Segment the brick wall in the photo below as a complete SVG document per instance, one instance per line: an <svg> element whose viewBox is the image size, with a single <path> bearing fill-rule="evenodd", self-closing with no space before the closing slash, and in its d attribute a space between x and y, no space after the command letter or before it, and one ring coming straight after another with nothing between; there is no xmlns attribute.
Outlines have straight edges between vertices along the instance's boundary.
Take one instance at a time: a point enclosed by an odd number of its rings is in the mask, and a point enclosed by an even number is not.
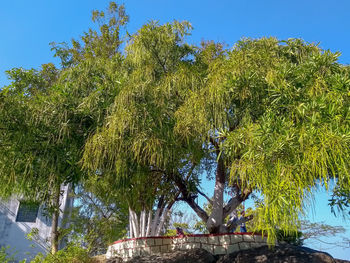
<svg viewBox="0 0 350 263"><path fill-rule="evenodd" d="M128 239L118 241L108 247L107 253L106 255L107 259L117 256L122 258L125 260L135 256L142 256L163 253L171 252L175 250L186 250L196 248L202 248L215 255L228 254L237 251L266 245L266 237L257 234L253 235L252 233L230 233L226 234L212 234L188 235L181 237L147 237Z"/></svg>

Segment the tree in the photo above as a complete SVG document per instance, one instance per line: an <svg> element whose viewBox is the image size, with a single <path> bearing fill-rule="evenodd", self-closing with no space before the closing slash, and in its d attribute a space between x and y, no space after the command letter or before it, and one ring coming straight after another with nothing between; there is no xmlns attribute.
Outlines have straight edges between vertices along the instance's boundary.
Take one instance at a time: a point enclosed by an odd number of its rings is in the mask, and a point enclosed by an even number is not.
<svg viewBox="0 0 350 263"><path fill-rule="evenodd" d="M161 173L172 180L181 195L176 199L185 201L205 223L210 233L225 232L235 228L239 223L247 221L252 217L244 217L225 222L225 218L255 191L261 194L263 201L257 208L257 226L269 235L270 240L274 240L276 227L289 231L297 231L298 219L312 194L311 188L319 181L327 187L330 179L335 178L339 186L349 190L349 177L347 161L349 157L349 74L347 68L336 61L340 54L322 50L316 45L297 39L279 41L275 38L247 39L240 41L230 50L224 50L222 45L209 42L198 48L188 46L183 38L190 33L188 23L175 23L162 25L151 23L143 27L135 34L126 49L126 62L129 68L128 79L119 93L104 125L87 143L83 160L86 167L93 170L103 169L107 162L113 170L118 170L125 159L125 153L128 159ZM212 211L209 215L194 201L198 194L203 194L198 187L199 176L205 169L209 175L214 171L215 189L212 201ZM229 185L234 195L226 205L223 201L224 189Z"/></svg>
<svg viewBox="0 0 350 263"><path fill-rule="evenodd" d="M57 69L53 64L43 65L41 70L24 70L20 68L7 71L13 81L8 87L4 87L0 94L0 145L1 149L0 160L1 193L8 195L15 193L23 194L29 198L46 202L52 214L51 250L53 254L57 252L59 235L58 230L59 200L61 184L71 183L75 184L81 181L84 175L80 168L81 151L89 134L96 129L106 113L108 106L113 102L114 96L118 91L118 81L122 73L118 68L122 59L119 49L122 42L119 32L129 18L125 14L124 7L111 3L106 13L93 11L93 20L99 23L99 32L91 29L78 41L73 39L72 48L65 44L60 45L52 44L56 55L61 58L61 69Z"/></svg>
<svg viewBox="0 0 350 263"><path fill-rule="evenodd" d="M168 187L171 180L158 165L153 165L141 155L152 153L151 159L153 163L166 161L169 168L173 165L177 166L181 165L183 170L187 170L191 174L193 169L185 163L181 164L180 158L185 154L179 145L175 148L174 138L170 138L172 121L167 114L166 107L176 107L177 102L169 100L173 106L169 105L167 98L162 96L167 96L166 90L159 90L157 99L151 95L152 89L155 84L164 81L165 72L171 74L178 65L180 60L191 54L192 48L187 45L178 46L190 25L186 23L176 23L159 26L153 22L140 29L139 33L133 37L126 49L125 68L128 69L126 81L122 83L122 89L112 106L113 118L109 119L110 127L125 135L125 141L120 140L111 133L112 138L103 135L104 130L109 133L109 131L101 129L102 134L98 133L92 139L94 143L87 145L84 160L85 167L92 171L99 171L104 176L111 174L115 181L127 181L128 193L125 198L129 204L131 217L130 222L131 236L139 236L140 228L136 222L145 223L145 214L148 210L148 226L152 220L151 229L147 227L147 231L141 231L141 235L159 235L165 220L169 211L179 195L179 190L172 191L173 187ZM164 143L166 148L161 154L155 151L158 143ZM108 155L101 152L99 146L103 147L108 145L109 149ZM163 159L162 154L168 157L175 157L174 161ZM161 141L153 133L164 137L167 141ZM131 106L126 111L123 107L127 104ZM148 107L152 112L145 111L143 106ZM143 96L149 96L150 100L145 100ZM140 133L133 137L135 130ZM182 67L186 69L185 60ZM147 127L141 127L143 122ZM157 45L158 40L162 45ZM145 85L139 85L141 81ZM175 98L175 94L170 95Z"/></svg>
<svg viewBox="0 0 350 263"><path fill-rule="evenodd" d="M84 247L89 255L93 255L104 254L108 246L116 240L124 238L126 235L128 220L128 208L122 197L118 191L113 191L107 181L102 181L95 177L90 179L84 183L83 187L76 187L74 197L78 205L75 206L69 219L68 217L69 228L64 230L67 234L64 237L66 241L78 244L82 247Z"/></svg>

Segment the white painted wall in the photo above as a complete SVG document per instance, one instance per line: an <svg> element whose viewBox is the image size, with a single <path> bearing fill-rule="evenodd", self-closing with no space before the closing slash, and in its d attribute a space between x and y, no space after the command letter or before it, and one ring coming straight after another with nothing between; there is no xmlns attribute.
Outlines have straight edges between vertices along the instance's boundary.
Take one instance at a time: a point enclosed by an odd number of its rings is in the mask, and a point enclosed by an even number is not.
<svg viewBox="0 0 350 263"><path fill-rule="evenodd" d="M12 251L17 251L16 260L26 259L32 259L38 252L46 253L50 246L49 239L50 241L51 227L51 219L45 216L42 205L39 209L37 218L35 223L23 222L16 222L16 217L20 202L15 198L5 201L0 201L0 247L5 246L10 246ZM63 219L69 217L70 210L73 206L73 198L69 196L71 189L71 185L61 186L62 193L60 200L60 209L61 211L59 219L59 227L62 227ZM25 238L29 232L30 233L33 228L37 228L39 231L38 239L31 241ZM61 248L65 244L60 244Z"/></svg>

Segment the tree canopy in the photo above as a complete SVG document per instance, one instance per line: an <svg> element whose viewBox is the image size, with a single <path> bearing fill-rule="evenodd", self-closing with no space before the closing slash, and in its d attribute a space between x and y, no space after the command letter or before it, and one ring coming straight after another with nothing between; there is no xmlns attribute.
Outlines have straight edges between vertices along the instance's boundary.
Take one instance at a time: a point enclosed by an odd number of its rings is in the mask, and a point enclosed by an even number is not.
<svg viewBox="0 0 350 263"><path fill-rule="evenodd" d="M254 191L259 192L263 199L257 210L258 227L273 236L275 227L294 232L305 207L313 196L312 189L318 183L328 186L329 180L336 179L339 186L349 189L348 159L349 155L349 69L337 62L340 53L333 53L298 39L280 41L274 38L243 39L228 50L219 44L211 42L203 43L200 47L188 46L183 38L189 33L187 23L175 22L171 24L159 25L152 23L146 25L133 35L126 49L125 61L129 70L128 80L116 98L105 124L88 142L85 148L84 165L93 170L104 169L107 165L119 175L126 159L147 166L152 171L160 171L173 181L181 193L180 199L186 201L207 224L210 232L221 232L228 229L222 227L225 218ZM198 174L206 168L209 174L215 169L216 186L213 201L213 211L209 215L193 201L198 191ZM224 188L228 185L234 189L235 197L227 204L222 203ZM127 173L123 176L133 176Z"/></svg>
<svg viewBox="0 0 350 263"><path fill-rule="evenodd" d="M0 92L0 192L41 193L47 201L55 186L65 183L79 183L100 180L114 188L129 206L130 220L129 230L136 235L159 234L168 212L176 201L185 201L205 223L209 233L232 231L239 224L250 220L252 216L236 217L233 212L253 193L258 193L262 200L256 203L255 228L267 232L271 242L276 238L276 227L288 232L297 230L299 220L313 195L313 187L319 184L328 188L329 181L334 179L337 185L334 204L348 204L350 184L348 161L350 152L349 105L350 70L338 62L339 53L321 49L318 45L298 39L279 40L275 38L242 39L230 48L212 41L203 42L199 45L188 44L186 38L192 31L191 23L185 21L162 24L152 20L132 35L126 34L124 28L128 20L124 7L111 3L107 12L93 11L93 20L99 24L98 30L90 30L70 45L52 43L52 48L61 60L60 69L49 63L38 70L13 69L8 73L14 82ZM201 179L204 174L215 181L214 197L206 197L201 188ZM211 211L206 211L195 202L198 195L204 196L211 205ZM224 193L228 189L234 194L228 203L224 203ZM153 230L144 227L148 213L148 226L154 217ZM134 222L142 222L139 227Z"/></svg>

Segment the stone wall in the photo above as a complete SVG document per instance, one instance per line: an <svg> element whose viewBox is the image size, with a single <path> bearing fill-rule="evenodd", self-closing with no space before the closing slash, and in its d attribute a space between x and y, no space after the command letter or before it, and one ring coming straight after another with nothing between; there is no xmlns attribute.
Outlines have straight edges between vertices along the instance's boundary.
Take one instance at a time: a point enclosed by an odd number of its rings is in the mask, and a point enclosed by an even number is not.
<svg viewBox="0 0 350 263"><path fill-rule="evenodd" d="M171 252L175 250L186 250L196 248L202 248L215 255L229 254L239 250L241 250L258 247L266 245L266 237L257 234L253 235L252 233L230 233L226 234L211 234L191 235L171 237L149 237L128 239L117 241L113 244L109 246L106 256L107 259L114 257L120 257L126 260L136 256L143 256L161 253Z"/></svg>

